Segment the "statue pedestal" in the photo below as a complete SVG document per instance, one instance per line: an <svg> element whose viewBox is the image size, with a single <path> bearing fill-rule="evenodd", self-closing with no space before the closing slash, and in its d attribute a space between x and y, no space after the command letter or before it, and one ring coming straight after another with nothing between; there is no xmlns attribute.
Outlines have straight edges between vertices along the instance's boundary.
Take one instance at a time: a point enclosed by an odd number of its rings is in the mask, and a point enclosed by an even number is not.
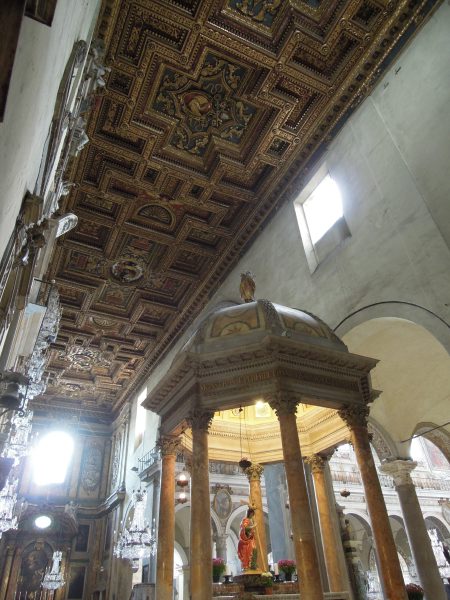
<svg viewBox="0 0 450 600"><path fill-rule="evenodd" d="M262 595L265 594L267 586L263 584L262 577L262 570L248 570L243 573L239 575L233 576L233 582L243 585L246 592L254 592Z"/></svg>

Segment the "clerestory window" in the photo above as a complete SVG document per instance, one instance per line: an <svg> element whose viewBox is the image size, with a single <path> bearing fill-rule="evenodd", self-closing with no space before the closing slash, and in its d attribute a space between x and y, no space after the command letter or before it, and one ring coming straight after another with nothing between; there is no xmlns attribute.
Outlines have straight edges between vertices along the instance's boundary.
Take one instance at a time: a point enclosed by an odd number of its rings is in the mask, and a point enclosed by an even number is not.
<svg viewBox="0 0 450 600"><path fill-rule="evenodd" d="M337 183L323 167L304 189L294 203L301 236L310 270L313 273L319 265L344 239L351 236L344 217L341 193Z"/></svg>
<svg viewBox="0 0 450 600"><path fill-rule="evenodd" d="M61 431L52 431L41 438L38 443L32 454L33 474L33 479L34 483L40 486L64 483L72 457L74 448L74 442L72 436L65 432Z"/></svg>

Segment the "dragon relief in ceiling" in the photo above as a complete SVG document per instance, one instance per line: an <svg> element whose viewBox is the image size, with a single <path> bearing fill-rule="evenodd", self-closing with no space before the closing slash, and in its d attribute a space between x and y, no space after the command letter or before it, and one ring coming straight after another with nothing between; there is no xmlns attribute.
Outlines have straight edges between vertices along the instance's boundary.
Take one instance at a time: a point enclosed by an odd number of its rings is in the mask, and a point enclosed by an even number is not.
<svg viewBox="0 0 450 600"><path fill-rule="evenodd" d="M425 0L143 0L103 1L95 36L103 43L107 62L106 86L93 100L87 131L90 142L71 166L72 187L61 208L78 216L78 227L60 238L47 277L56 279L63 307L62 326L51 352L47 393L35 400L35 409L78 409L93 418L110 420L127 398L138 391L156 364L192 321L270 215L284 202L295 198L310 171L344 121L368 93L399 48L418 27L436 2Z"/></svg>

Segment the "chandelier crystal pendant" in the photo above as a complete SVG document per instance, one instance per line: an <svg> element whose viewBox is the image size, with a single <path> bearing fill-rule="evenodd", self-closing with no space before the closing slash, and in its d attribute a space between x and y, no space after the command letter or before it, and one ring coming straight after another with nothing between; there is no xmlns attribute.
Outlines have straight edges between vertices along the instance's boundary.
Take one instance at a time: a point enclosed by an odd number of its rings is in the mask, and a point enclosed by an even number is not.
<svg viewBox="0 0 450 600"><path fill-rule="evenodd" d="M47 569L46 571L41 585L43 589L54 590L59 589L65 585L65 581L61 572L60 568L60 564L62 560L62 551L54 551L52 558L52 564L51 569Z"/></svg>
<svg viewBox="0 0 450 600"><path fill-rule="evenodd" d="M14 464L18 466L20 459L28 454L30 449L29 439L32 428L33 411L27 410L22 413L15 413L11 419L11 428L2 453L2 457L14 459Z"/></svg>
<svg viewBox="0 0 450 600"><path fill-rule="evenodd" d="M0 492L0 539L4 532L17 529L18 527L18 519L15 511L17 500L18 479L13 479L9 478L3 489Z"/></svg>
<svg viewBox="0 0 450 600"><path fill-rule="evenodd" d="M114 555L119 558L127 559L132 562L136 559L147 558L156 554L156 538L154 525L151 531L144 519L147 497L146 491L137 490L133 492L132 499L132 505L134 508L134 512L131 524L128 528L124 526L121 534L114 548Z"/></svg>

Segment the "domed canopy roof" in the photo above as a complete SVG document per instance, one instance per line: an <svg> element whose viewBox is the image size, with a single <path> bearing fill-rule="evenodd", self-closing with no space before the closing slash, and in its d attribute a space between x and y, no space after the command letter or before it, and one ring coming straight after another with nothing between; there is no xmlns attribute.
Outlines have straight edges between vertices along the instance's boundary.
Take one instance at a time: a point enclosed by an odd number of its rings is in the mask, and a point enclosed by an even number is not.
<svg viewBox="0 0 450 600"><path fill-rule="evenodd" d="M287 307L265 300L257 300L246 303L213 310L203 321L184 347L182 351L197 352L207 351L206 345L211 350L213 345L228 345L232 343L246 344L268 334L291 338L297 341L329 348L334 350L347 351L347 347L326 324L317 317L305 311Z"/></svg>

